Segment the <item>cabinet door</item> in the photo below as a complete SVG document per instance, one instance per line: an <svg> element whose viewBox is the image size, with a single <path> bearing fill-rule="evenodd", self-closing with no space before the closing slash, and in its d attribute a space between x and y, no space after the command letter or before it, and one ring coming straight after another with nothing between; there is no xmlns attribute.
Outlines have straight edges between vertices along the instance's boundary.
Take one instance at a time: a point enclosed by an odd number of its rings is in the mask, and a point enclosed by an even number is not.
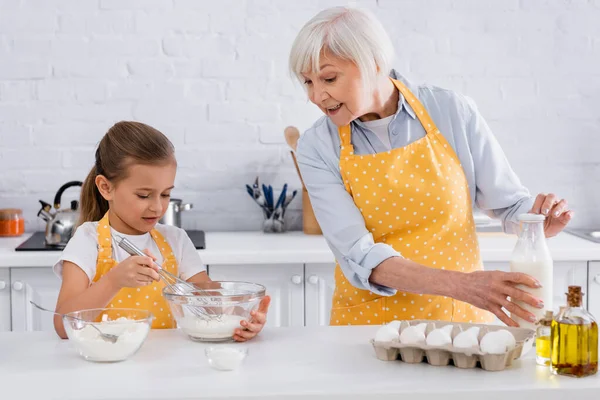
<svg viewBox="0 0 600 400"><path fill-rule="evenodd" d="M10 270L7 268L0 268L0 332L7 331L11 331L11 304L10 281Z"/></svg>
<svg viewBox="0 0 600 400"><path fill-rule="evenodd" d="M26 331L54 331L53 318L53 314L41 311L30 304L31 300L42 306L51 310L55 309L61 283L60 279L55 276L51 268L11 268L12 321L12 330L21 332Z"/></svg>
<svg viewBox="0 0 600 400"><path fill-rule="evenodd" d="M212 280L247 281L260 284L266 287L266 293L271 296L271 303L267 318L267 326L279 327L296 326L304 326L304 281L303 264L287 264L283 265L210 265L209 270L209 275Z"/></svg>
<svg viewBox="0 0 600 400"><path fill-rule="evenodd" d="M306 280L305 287L305 308L306 326L325 326L329 325L333 294L335 286L334 275L335 264L305 264L305 271Z"/></svg>
<svg viewBox="0 0 600 400"><path fill-rule="evenodd" d="M588 289L588 309L593 316L598 320L600 317L600 261L589 262Z"/></svg>
<svg viewBox="0 0 600 400"><path fill-rule="evenodd" d="M547 309L551 309L556 312L560 306L566 304L566 298L565 294L568 290L568 286L573 285L581 286L584 291L587 289L587 262L574 262L562 261L560 262L554 262L553 275L553 297L551 305L545 305ZM508 262L494 262L492 263L485 263L485 270L499 270L509 272L510 267ZM587 304L584 296L584 307Z"/></svg>

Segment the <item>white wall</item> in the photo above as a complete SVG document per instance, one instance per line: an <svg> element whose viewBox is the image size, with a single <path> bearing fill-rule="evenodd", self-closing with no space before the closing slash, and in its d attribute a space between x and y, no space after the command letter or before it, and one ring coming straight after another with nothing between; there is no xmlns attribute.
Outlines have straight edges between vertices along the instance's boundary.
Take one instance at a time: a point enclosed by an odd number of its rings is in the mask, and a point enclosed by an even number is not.
<svg viewBox="0 0 600 400"><path fill-rule="evenodd" d="M27 214L28 231L44 227L36 218L39 198L50 202L57 188L65 181L84 178L92 164L94 146L111 124L122 119L136 119L150 124L166 133L175 144L180 167L175 195L195 204L194 211L184 216L185 226L208 230L252 230L260 228L261 215L243 187L257 176L279 189L285 181L295 188L300 187L283 140L283 128L290 124L306 130L320 113L306 101L302 89L291 81L285 65L291 43L298 29L320 9L346 1L223 0L0 0L0 207L22 207ZM472 96L495 132L515 170L533 192L553 191L568 199L576 214L574 226L600 226L600 158L599 117L595 111L600 103L600 1L568 0L374 0L353 2L376 12L393 38L399 56L395 67L410 78L458 90ZM300 197L289 214L293 227L299 228Z"/></svg>

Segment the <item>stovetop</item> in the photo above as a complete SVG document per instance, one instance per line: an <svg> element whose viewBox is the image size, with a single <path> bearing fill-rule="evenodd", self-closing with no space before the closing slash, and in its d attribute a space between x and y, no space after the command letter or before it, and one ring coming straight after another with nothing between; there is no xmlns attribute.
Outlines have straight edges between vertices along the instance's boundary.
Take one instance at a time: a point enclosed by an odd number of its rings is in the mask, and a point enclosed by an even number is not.
<svg viewBox="0 0 600 400"><path fill-rule="evenodd" d="M35 232L31 237L16 248L15 251L61 251L63 247L54 246L50 246L45 244L45 232ZM205 235L204 231L192 230L186 230L186 232L190 238L196 249L205 249Z"/></svg>

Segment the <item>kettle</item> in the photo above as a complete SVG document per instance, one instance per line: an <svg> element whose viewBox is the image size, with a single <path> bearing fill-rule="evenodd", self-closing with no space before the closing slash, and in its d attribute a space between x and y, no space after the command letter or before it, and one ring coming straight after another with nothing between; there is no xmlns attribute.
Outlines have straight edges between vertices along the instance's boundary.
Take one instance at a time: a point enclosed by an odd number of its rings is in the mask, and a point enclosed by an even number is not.
<svg viewBox="0 0 600 400"><path fill-rule="evenodd" d="M61 198L65 190L71 187L80 186L84 184L80 181L70 181L61 186L57 192L54 199L54 207L56 210L53 214L51 211L52 206L44 201L39 200L42 206L37 215L46 221L45 240L46 245L51 246L55 246L60 248L64 247L73 235L77 224L80 217L80 213L78 209L79 203L75 200L71 201L70 208L66 209L60 209Z"/></svg>

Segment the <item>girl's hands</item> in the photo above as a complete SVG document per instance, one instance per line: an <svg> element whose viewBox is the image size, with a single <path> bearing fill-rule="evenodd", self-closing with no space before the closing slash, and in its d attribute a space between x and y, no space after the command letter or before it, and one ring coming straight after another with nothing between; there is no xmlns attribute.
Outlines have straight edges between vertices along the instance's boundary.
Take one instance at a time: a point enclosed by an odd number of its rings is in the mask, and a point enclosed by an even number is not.
<svg viewBox="0 0 600 400"><path fill-rule="evenodd" d="M146 248L145 253L150 254L147 256L131 256L126 259L115 266L105 275L119 289L126 287L140 287L148 285L160 279L158 272L159 267L154 262L154 258Z"/></svg>
<svg viewBox="0 0 600 400"><path fill-rule="evenodd" d="M234 333L234 340L240 342L244 342L253 338L263 329L266 322L266 318L270 302L270 296L266 295L261 301L257 310L252 311L250 321L241 321L240 325L245 329L237 329Z"/></svg>

